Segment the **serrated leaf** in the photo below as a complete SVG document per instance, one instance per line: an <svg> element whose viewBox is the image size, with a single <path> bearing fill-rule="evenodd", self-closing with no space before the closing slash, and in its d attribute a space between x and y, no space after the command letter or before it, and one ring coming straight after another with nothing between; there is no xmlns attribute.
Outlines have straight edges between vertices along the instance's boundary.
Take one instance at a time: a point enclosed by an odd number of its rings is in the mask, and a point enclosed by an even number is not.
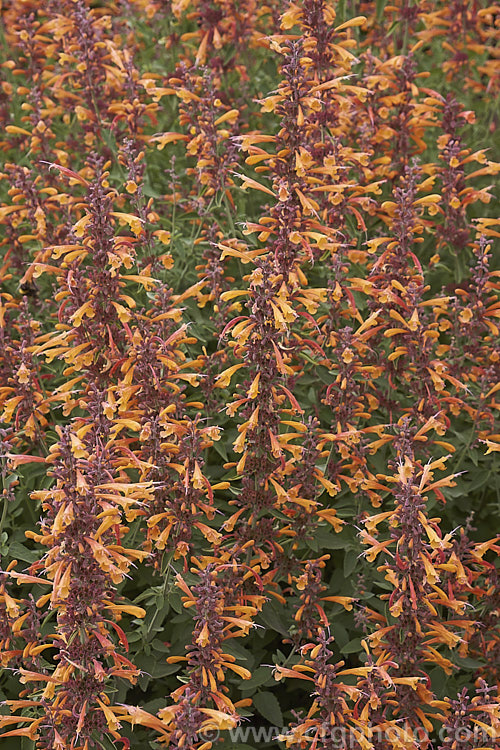
<svg viewBox="0 0 500 750"><path fill-rule="evenodd" d="M283 726L283 717L279 702L274 694L269 691L264 691L258 693L253 696L253 703L258 712L274 726L279 727Z"/></svg>

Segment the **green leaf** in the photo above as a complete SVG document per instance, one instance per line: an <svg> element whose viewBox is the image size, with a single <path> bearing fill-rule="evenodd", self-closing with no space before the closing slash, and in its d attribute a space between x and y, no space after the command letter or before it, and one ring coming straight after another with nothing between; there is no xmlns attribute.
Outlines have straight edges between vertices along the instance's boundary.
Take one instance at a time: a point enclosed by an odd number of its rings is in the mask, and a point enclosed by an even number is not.
<svg viewBox="0 0 500 750"><path fill-rule="evenodd" d="M430 670L428 674L431 681L433 693L434 691L438 697L443 696L447 688L449 678L441 668L437 667Z"/></svg>
<svg viewBox="0 0 500 750"><path fill-rule="evenodd" d="M464 669L476 669L481 668L485 666L484 662L470 657L463 657L455 656L454 660L456 664L460 667Z"/></svg>
<svg viewBox="0 0 500 750"><path fill-rule="evenodd" d="M161 641L157 638L156 638L152 640L151 646L157 651L168 653L170 653L171 649L170 646L166 645Z"/></svg>
<svg viewBox="0 0 500 750"><path fill-rule="evenodd" d="M250 651L244 648L241 644L237 642L237 639L233 639L230 641L226 641L224 645L224 651L229 654L241 661L253 662L254 659Z"/></svg>
<svg viewBox="0 0 500 750"><path fill-rule="evenodd" d="M274 694L269 691L264 691L256 694L253 698L253 703L255 707L262 716L269 721L271 725L279 727L283 726L283 717L279 702Z"/></svg>
<svg viewBox="0 0 500 750"><path fill-rule="evenodd" d="M339 649L342 654L347 654L360 652L362 648L361 645L361 638L356 638L351 640Z"/></svg>
<svg viewBox="0 0 500 750"><path fill-rule="evenodd" d="M241 683L241 690L248 691L253 691L256 687L260 687L266 683L270 680L273 680L270 667L262 667L257 668L252 674L251 678Z"/></svg>
<svg viewBox="0 0 500 750"><path fill-rule="evenodd" d="M9 550L8 554L12 557L26 562L32 563L40 558L40 554L35 551L28 549L18 542L14 540L9 546Z"/></svg>
<svg viewBox="0 0 500 750"><path fill-rule="evenodd" d="M349 638L348 632L344 626L339 622L337 620L339 616L337 614L332 628L336 643L340 650L342 650L342 646L347 645Z"/></svg>
<svg viewBox="0 0 500 750"><path fill-rule="evenodd" d="M172 609L180 615L184 613L185 611L182 604L180 593L176 590L172 590L168 595L168 602Z"/></svg>
<svg viewBox="0 0 500 750"><path fill-rule="evenodd" d="M314 532L314 542L322 549L345 549L346 545L346 540L345 536L342 532L336 533L332 528L331 532L327 527L317 527Z"/></svg>
<svg viewBox="0 0 500 750"><path fill-rule="evenodd" d="M145 676L152 678L160 678L176 672L182 666L178 663L174 664L168 664L166 661L166 657L162 657L156 654L147 655L143 653L142 656L138 654L135 658L135 665L145 673Z"/></svg>
<svg viewBox="0 0 500 750"><path fill-rule="evenodd" d="M260 616L265 625L266 625L276 632L280 633L285 636L289 635L288 629L282 620L278 611L273 603L267 603L263 609Z"/></svg>
<svg viewBox="0 0 500 750"><path fill-rule="evenodd" d="M215 451L219 454L224 461L224 462L228 462L229 458L228 459L227 446L225 442L225 441L220 440L222 441L218 441L214 442L213 447Z"/></svg>
<svg viewBox="0 0 500 750"><path fill-rule="evenodd" d="M359 551L352 549L348 549L344 556L344 575L347 579L351 576L357 566L358 562L358 557Z"/></svg>

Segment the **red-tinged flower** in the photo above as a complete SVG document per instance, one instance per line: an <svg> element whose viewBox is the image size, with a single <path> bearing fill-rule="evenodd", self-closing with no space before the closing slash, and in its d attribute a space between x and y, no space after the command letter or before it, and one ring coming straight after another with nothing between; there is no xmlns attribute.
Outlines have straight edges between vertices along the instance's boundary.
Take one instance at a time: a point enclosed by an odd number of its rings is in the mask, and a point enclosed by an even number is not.
<svg viewBox="0 0 500 750"><path fill-rule="evenodd" d="M179 98L180 124L187 129L188 135L173 133L161 133L154 137L160 149L173 140L185 140L187 156L196 158L196 166L188 168L188 174L194 177L199 188L196 198L188 197L187 202L197 214L202 216L207 213L212 204L214 196L220 196L231 217L233 210L232 204L233 200L229 191L234 182L232 174L237 164L237 147L233 137L238 135L240 114L238 109L225 107L220 97L225 98L220 89L220 73L206 67L202 74L195 68L179 65L169 82L169 88L158 89L159 97L164 93L174 94Z"/></svg>
<svg viewBox="0 0 500 750"><path fill-rule="evenodd" d="M2 355L0 355L0 372L2 376L3 386L0 391L0 419L7 425L11 424L15 431L20 436L16 442L27 438L31 442L35 443L41 440L45 429L48 423L47 416L50 406L41 384L39 362L33 355L35 338L40 329L40 324L34 319L29 309L28 298L24 297L19 307L12 302L0 306L0 343L2 347Z"/></svg>
<svg viewBox="0 0 500 750"><path fill-rule="evenodd" d="M185 607L193 607L195 624L186 657L168 657L168 662L187 661L187 681L171 695L175 704L159 711L159 716L170 723L169 746L180 748L188 743L197 748L203 745L203 731L209 727L220 729L233 728L238 720L236 709L228 695L228 688L224 683L229 675L234 673L243 679L249 679L252 673L237 664L234 656L224 652L224 640L239 635L246 635L253 626L252 618L258 610L246 601L240 590L241 580L240 570L236 567L237 578L231 576L232 565L217 567L210 563L205 567L194 571L199 577L201 582L189 587L179 575L176 582L184 594L182 598Z"/></svg>
<svg viewBox="0 0 500 750"><path fill-rule="evenodd" d="M442 742L437 750L444 750L454 741L457 747L480 747L495 746L500 728L500 722L498 718L499 704L498 690L494 695L495 688L489 685L482 679L477 679L475 694L471 699L466 687L459 693L456 699L449 698L441 702L446 711L446 718L443 724L441 735Z"/></svg>

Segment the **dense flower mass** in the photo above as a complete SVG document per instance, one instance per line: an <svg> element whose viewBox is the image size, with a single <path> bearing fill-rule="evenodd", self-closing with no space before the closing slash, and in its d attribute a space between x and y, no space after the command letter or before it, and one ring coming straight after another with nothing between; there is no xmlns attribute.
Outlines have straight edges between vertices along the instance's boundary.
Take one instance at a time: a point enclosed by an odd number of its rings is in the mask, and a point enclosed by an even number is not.
<svg viewBox="0 0 500 750"><path fill-rule="evenodd" d="M499 88L498 6L477 2L299 0L295 2L222 0L5 0L0 4L2 57L0 71L0 740L34 750L156 749L203 750L283 747L298 750L500 750L500 536L494 536L499 514L500 273L493 246L500 234L493 198L499 168L493 150Z"/></svg>

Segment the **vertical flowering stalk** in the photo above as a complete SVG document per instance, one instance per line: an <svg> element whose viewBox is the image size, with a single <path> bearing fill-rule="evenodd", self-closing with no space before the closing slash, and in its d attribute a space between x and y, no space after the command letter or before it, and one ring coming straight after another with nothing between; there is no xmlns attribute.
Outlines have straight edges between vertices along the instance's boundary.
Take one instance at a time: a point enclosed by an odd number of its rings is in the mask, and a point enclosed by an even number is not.
<svg viewBox="0 0 500 750"><path fill-rule="evenodd" d="M471 539L472 533L475 529L469 520L466 527L460 530L460 536L454 540L452 557L455 569L447 574L450 579L456 574L458 581L451 581L455 588L469 594L469 601L472 606L474 616L467 625L459 651L461 656L469 656L480 662L475 675L479 678L490 680L494 682L498 680L498 661L497 656L500 645L498 634L498 604L500 593L498 575L491 553L499 554L498 537L484 542L475 542Z"/></svg>
<svg viewBox="0 0 500 750"><path fill-rule="evenodd" d="M471 631L465 607L473 589L462 565L454 550L451 533L443 535L439 527L440 518L428 518L426 510L427 493L434 492L440 495L440 488L453 485L453 477L434 480L435 469L444 469L443 459L428 462L423 468L415 457L416 438L423 437L421 432L408 440L403 431L395 443L398 457L396 475L384 479L395 487L390 490L395 499L395 508L364 519L366 530L361 532L362 542L368 546L365 555L371 563L381 554L387 559L379 568L393 588L392 592L381 597L388 600L389 614L385 617L373 611L368 615L377 626L368 639L375 654L389 653L397 676L419 678L425 673L424 662L432 661L448 674L452 672L454 662L437 649L438 643L452 649L464 642L460 631ZM408 729L422 727L427 732L432 731L432 719L433 694L421 684L415 690L403 684L395 690L396 701L390 703L394 717L399 717ZM388 540L378 539L377 526L387 522L391 531ZM443 615L447 611L454 612L456 619L449 619Z"/></svg>
<svg viewBox="0 0 500 750"><path fill-rule="evenodd" d="M8 191L9 203L0 208L0 219L5 227L5 239L2 243L10 246L5 255L4 268L8 268L19 278L19 288L21 292L36 298L38 293L36 285L33 281L33 269L28 267L33 248L40 244L44 247L51 243L65 240L69 228L65 220L58 222L55 216L60 209L59 197L53 186L53 178L42 164L43 178L37 167L30 168L6 162L5 171L0 176L0 180L8 181L10 185ZM43 251L38 250L34 255L35 259L43 258Z"/></svg>
<svg viewBox="0 0 500 750"><path fill-rule="evenodd" d="M179 125L188 129L188 134L169 132L156 134L152 139L161 151L166 144L180 140L186 142L186 156L196 158L196 167L188 167L188 174L195 178L196 191L192 190L189 208L206 213L216 197L220 197L223 201L232 203L229 190L233 182L231 173L237 163L236 146L231 137L238 133L239 109L226 106L220 97L225 97L220 88L222 83L219 73L209 69L202 75L195 69L184 66L179 67L167 81L168 87L151 87L151 92L159 98L166 94L176 94L180 101Z"/></svg>
<svg viewBox="0 0 500 750"><path fill-rule="evenodd" d="M76 173L69 171L70 176L85 186L88 192L87 202L78 205L80 217L72 229L72 243L49 248L54 259L60 259L60 267L45 263L35 264L34 276L46 272L57 275L60 287L55 300L61 303L58 314L60 333L51 332L40 337L36 353L44 351L49 359L61 355L72 368L69 372L89 371L97 379L115 364L127 347L128 333L126 328L137 302L122 290L127 280L123 270L130 270L135 260L134 246L142 232L142 221L130 214L113 211L114 191L108 190L107 173L102 171L102 163L97 159L95 179L90 183ZM116 220L131 226L134 236L115 235ZM151 285L149 278L132 275L131 280L146 286Z"/></svg>
<svg viewBox="0 0 500 750"><path fill-rule="evenodd" d="M32 354L35 338L40 326L32 317L29 310L28 301L25 296L18 309L12 301L0 306L0 339L2 343L3 354L0 371L2 375L0 394L1 421L6 425L12 424L16 442L18 446L27 441L35 443L43 441L43 433L48 424L47 415L50 410L51 397L47 397L40 380L40 370L37 360ZM17 330L19 339L12 335Z"/></svg>
<svg viewBox="0 0 500 750"><path fill-rule="evenodd" d="M354 345L353 329L346 323L355 318L360 319L352 291L346 279L351 264L362 256L356 249L351 222L366 231L363 213L373 213L377 204L371 195L381 193L374 171L369 169L368 150L355 148L361 140L352 125L352 119L363 105L369 92L367 88L343 82L357 59L351 50L357 45L351 34L367 20L361 15L335 27L335 9L330 3L315 1L292 6L282 17L282 26L286 31L296 25L301 29L300 48L297 41L295 68L292 53L283 69L288 75L284 83L293 93L289 100L275 96L269 98L276 112L283 113L283 126L278 138L279 155L285 154L284 146L296 152L295 172L289 179L291 197L295 186L301 197L302 222L284 243L300 243L314 261L326 259L330 273L327 296L332 312L320 317L322 349L317 351L324 356L323 364L340 371L322 402L330 406L335 416L332 432L349 432L352 442L359 443L359 436L354 437L355 414L365 417L379 404L375 394L360 393L353 377L356 372L360 381L366 382L366 375L381 374L380 369L365 361L355 361L354 351L367 355L369 348L364 343L373 333L366 330L375 325L375 318L370 318L359 329L360 340ZM337 484L339 475L346 476L352 490L360 483L365 460L362 448L351 451L346 440L342 447L344 462L342 468L328 461L328 478ZM283 171L291 171L291 166L283 159ZM306 199L313 208L308 211L303 206Z"/></svg>
<svg viewBox="0 0 500 750"><path fill-rule="evenodd" d="M275 386L289 370L280 352L280 333L286 325L283 313L288 314L290 309L284 300L280 307L275 302L274 277L269 262L258 262L252 275L247 307L250 314L234 321L231 334L235 340L235 355L244 356L246 361L233 366L219 376L217 386L223 387L230 382L231 375L242 367L249 367L249 377L243 384L242 392L227 408L230 414L240 409L245 420L239 427L239 435L234 444L235 451L242 454L237 464L237 471L242 477L241 495L231 503L240 508L229 521L229 528L233 529L235 519L240 517L245 509L249 517L239 522L238 534L239 544L243 544L252 538L261 545L260 557L267 560L267 553L274 559L276 552L276 543L272 520L261 515L262 510L270 508L275 501L272 486L280 486L277 472L285 465L283 450L279 440L280 415L278 409L285 397L291 399L293 408L295 399L286 388L281 396ZM223 298L233 293L224 293Z"/></svg>
<svg viewBox="0 0 500 750"><path fill-rule="evenodd" d="M466 208L463 201L466 184L462 159L465 155L462 151L462 143L458 130L464 120L471 121L470 113L463 112L454 97L448 96L443 106L442 119L442 128L444 132L438 139L438 143L440 150L440 159L444 162L441 172L442 187L441 191L444 215L443 225L437 230L443 243L449 243L457 255L464 249L469 240L470 229L467 225Z"/></svg>
<svg viewBox="0 0 500 750"><path fill-rule="evenodd" d="M188 0L173 0L172 5L172 11L179 21L191 5L193 8L187 16L195 19L199 30L183 35L183 41L195 40L197 44L195 62L197 66L217 65L222 67L224 57L228 47L232 56L229 63L225 62L227 67L234 67L243 76L245 68L242 64L237 62L239 57L246 59L247 47L256 45L256 26L259 14L258 4L253 0L243 8L237 0L196 0L192 2Z"/></svg>
<svg viewBox="0 0 500 750"><path fill-rule="evenodd" d="M340 490L342 481L355 493L363 484L367 460L367 433L378 430L377 426L364 426L381 400L375 381L383 374L383 367L377 362L372 364L370 344L365 343L381 329L377 323L380 310L375 310L355 331L349 326L344 326L336 331L329 331L330 363L332 381L327 388L323 403L330 407L333 417L329 432L322 435L321 447L331 444L328 466L328 478ZM340 454L336 461L331 460L335 453Z"/></svg>
<svg viewBox="0 0 500 750"><path fill-rule="evenodd" d="M55 669L51 663L43 661L36 673L21 667L21 682L46 682L42 694L32 701L46 716L41 723L36 722L39 747L70 747L78 740L83 748L96 747L96 733L108 733L118 740L120 724L110 707L108 691L111 683L117 676L134 683L139 672L123 654L128 648L126 635L116 622L125 614L142 618L146 612L140 608L117 602L115 590L135 560L142 560L146 553L122 547L120 538L128 529L121 525L122 513L148 496L148 487L116 481L113 456L111 423L103 413L102 393L92 387L85 401L90 419L77 420L73 429L60 430L60 442L52 447L50 457L55 484L52 489L36 491L33 498L41 500L43 511L40 533L28 532L29 537L50 548L43 561L32 565L33 572L44 569L52 585L52 592L38 599L37 607L49 606L56 614L56 633L43 635L47 648L55 649ZM118 635L119 647L113 640Z"/></svg>
<svg viewBox="0 0 500 750"><path fill-rule="evenodd" d="M300 594L300 603L295 614L295 620L297 624L297 632L294 638L296 644L307 641L307 639L320 637L325 628L329 628L330 624L324 609L324 602L332 602L343 605L347 611L352 610L352 598L343 596L324 596L327 587L322 580L322 572L331 555L322 555L320 558L306 561L303 567L304 571L301 575L293 576L294 583Z"/></svg>
<svg viewBox="0 0 500 750"><path fill-rule="evenodd" d="M466 452L471 445L487 440L495 431L494 404L495 394L497 390L499 357L494 341L499 331L496 321L498 301L498 285L490 268L490 245L482 235L473 245L474 260L469 270L469 278L464 284L454 289L455 293L446 308L436 309L435 314L439 322L439 328L449 336L448 342L440 347L442 356L446 356L450 369L467 387L467 392L459 399L449 400L451 412L457 417L461 412L467 414L472 423L468 438L459 456L460 463L464 460Z"/></svg>
<svg viewBox="0 0 500 750"><path fill-rule="evenodd" d="M155 470L145 472L144 476L156 485L153 502L149 505L147 513L148 536L146 548L154 551L153 559L158 564L164 550L173 554L174 559L183 558L186 565L193 552L194 540L201 538L216 546L222 535L205 522L214 520L213 490L227 488L227 483L216 483L212 486L203 472L203 451L221 437L216 427L201 427L198 422L185 419L174 421L165 414L161 412L157 417L144 424L141 436L145 451L150 450L146 464L154 462Z"/></svg>
<svg viewBox="0 0 500 750"><path fill-rule="evenodd" d="M318 79L313 63L317 41L310 37L314 12L328 16L325 28L335 19L324 4L306 4L304 11L295 6L282 17L283 28L288 29L300 20L304 26L304 40L286 43L283 47L271 37L270 42L284 57L282 68L283 80L276 95L269 96L262 102L264 111L274 111L280 116L281 128L277 136L250 135L241 137L242 148L250 153L247 164L260 164L255 170L269 172L273 182L272 190L246 176L242 185L274 196L277 200L258 224L248 223L245 234L259 233L259 240L270 243L265 260L254 260L257 268L250 277L255 290L252 310L262 309L264 320L275 321L274 326L282 335L271 335L270 326L261 331L261 314L248 325L235 319L233 331L242 336L249 355L252 342L269 342L273 349L269 353L271 367L264 367L262 343L251 357L258 366L248 381L253 400L258 395L258 408L248 412L249 422L241 427L240 438L235 445L238 451L253 420L265 424L273 441L276 434L273 425L275 409L263 408L266 392L270 390L278 372L290 381L283 387L294 411L301 411L291 396L290 386L298 373L293 358L282 356L283 343L299 356L300 351L309 347L314 353L324 354L309 332L316 325L312 318L324 296L324 290L305 289L307 279L300 265L306 260L312 260L321 253L334 247L335 233L321 223L319 197L311 191L321 189L317 175L331 172L319 166L323 157L321 144L314 152L310 152L310 139L321 138L318 115L326 104L323 98L323 88L333 88L332 83ZM288 335L288 326L302 317L305 321L305 330L300 334ZM240 249L223 244L223 255L242 257ZM271 480L280 497L286 498L282 493L282 480L277 476ZM248 450L237 468L254 469L254 462L248 464ZM298 458L300 448L283 439L283 444ZM265 250L243 251L248 259L265 254ZM266 151L259 145L266 142L274 143L272 154ZM319 472L318 479L333 492L333 486ZM278 445L271 443L271 454L279 459ZM264 469L260 455L254 470ZM235 295L232 291L221 295L225 301ZM245 403L242 398L234 402L235 409ZM341 64L353 57L346 51ZM269 269L271 261L276 272L274 279ZM273 283L277 284L273 300L271 296ZM312 57L306 56L306 46ZM263 307L266 297L270 301Z"/></svg>
<svg viewBox="0 0 500 750"><path fill-rule="evenodd" d="M237 145L233 138L240 131L241 108L227 106L227 97L223 92L223 76L217 64L202 70L182 64L167 81L168 87L150 85L150 90L158 100L165 95L175 94L179 101L179 125L183 132L168 132L155 134L151 139L160 151L168 144L180 142L184 145L187 162L187 174L194 179L189 189L180 196L175 187L168 199L173 204L171 231L172 246L184 239L179 227L192 226L193 246L201 250L201 258L198 251L196 269L200 280L197 292L198 304L211 310L214 323L219 331L223 326L221 293L227 288L233 277L225 278L226 270L217 247L218 241L229 231L234 232L234 183L233 172L238 163ZM219 355L206 355L205 367L216 376L222 369ZM206 398L214 400L214 392L205 378L204 393ZM195 166L191 166L193 159L197 160Z"/></svg>
<svg viewBox="0 0 500 750"><path fill-rule="evenodd" d="M389 721L384 714L375 710L380 704L376 690L406 686L414 690L419 685L419 678L389 677L388 670L394 664L383 655L376 662L368 655L367 666L343 669L344 661L332 663L333 652L331 647L334 639L320 628L313 641L301 647L301 661L291 668L281 667L275 668L275 679L292 678L306 681L314 684L313 701L306 715L297 715L297 720L292 723L287 733L279 736L279 740L285 743L286 747L295 750L306 747L321 747L327 750L333 750L342 742L346 747L363 748L384 748L389 746L398 750L416 745L411 745L411 735L394 721ZM350 676L357 677L356 684L351 684ZM345 677L349 678L346 682L340 681ZM382 737L379 745L376 737ZM370 703L365 701L370 695ZM364 710L360 710L364 703Z"/></svg>
<svg viewBox="0 0 500 750"><path fill-rule="evenodd" d="M39 16L35 9L31 11L13 15L10 33L16 34L16 44L19 59L9 61L9 67L14 75L21 73L17 65L21 66L27 71L30 87L19 87L16 93L26 97L23 108L25 113L21 118L20 124L10 122L6 123L6 132L12 136L12 146L23 149L23 139L29 136L29 152L40 156L44 159L50 159L54 152L55 134L52 129L53 118L55 114L53 102L48 103L45 94L44 72L49 52ZM9 93L12 104L15 99L13 87L9 86Z"/></svg>
<svg viewBox="0 0 500 750"><path fill-rule="evenodd" d="M20 616L22 603L20 599L16 599L12 594L10 590L12 583L8 575L9 571L14 568L17 561L10 563L5 572L1 574L0 579L0 646L2 650L2 654L1 663L3 668L7 667L12 663L17 663L24 650L15 646L21 645L17 641L21 627L22 619L25 619ZM4 515L4 510L9 499L8 493L4 489L2 492L2 518Z"/></svg>
<svg viewBox="0 0 500 750"><path fill-rule="evenodd" d="M429 304L446 305L448 299L426 300L422 266L415 250L426 222L422 214L426 208L431 215L435 215L439 194L428 194L418 198L415 166L407 172L404 185L394 189L394 201L384 203L384 207L390 214L390 236L368 241L370 251L374 252L379 247L385 248L372 266L368 279L371 309L380 307L379 322L383 325L373 345L381 345L382 337L389 340L389 351L384 367L386 373L388 394L390 388L400 388L402 393L411 393L412 409L427 419L441 408L441 399L446 382L460 389L461 383L449 372L450 368L441 357L442 351L435 346L439 336L436 324L425 310ZM391 414L401 407L402 399L397 403L391 404ZM426 180L420 186L425 188Z"/></svg>
<svg viewBox="0 0 500 750"><path fill-rule="evenodd" d="M121 538L129 529L121 524L123 515L132 505L150 498L149 483L134 485L122 468L130 463L122 457L127 448L120 432L137 427L135 421L116 415L114 369L121 363L131 331L127 324L133 315L126 312L137 304L122 289L129 280L149 286L150 278L119 273L132 267L134 258L134 238L115 234L114 219L130 223L136 230L136 237L143 231L137 217L112 210L114 196L97 159L95 180L91 183L77 173L58 165L58 170L87 189L86 211L73 227L73 244L48 248L61 266L40 263L35 271L57 273L60 282L58 322L56 330L39 336L31 351L45 354L49 360L59 357L69 365L64 374L77 374L53 397L64 402L66 416L78 405L84 414L59 432L60 440L51 448L54 487L35 493L33 497L42 501L43 514L41 534L27 533L30 538L50 548L43 562L33 564L33 573L44 567L53 592L38 599L37 606L56 613L56 634L41 633L42 648L56 649L55 664L42 660L37 670L21 667L21 682L46 683L40 696L31 704L48 715L44 722L32 724L30 737L37 730L40 747L69 747L80 741L82 749L96 746L96 733L107 733L118 740L120 723L110 707L109 686L117 676L134 683L139 672L123 653L129 649L125 633L116 622L125 614L143 618L145 611L132 605L117 603L115 591L136 559L141 561L148 553L122 547ZM70 392L79 383L80 399L72 400ZM110 359L105 352L109 342ZM114 644L116 635L121 646Z"/></svg>
<svg viewBox="0 0 500 750"><path fill-rule="evenodd" d="M210 563L205 567L192 570L200 578L198 583L188 586L181 576L177 576L177 584L184 593L183 602L185 607L194 607L194 624L191 643L187 645L187 656L168 657L167 662L187 661L187 681L170 695L174 704L157 712L160 718L171 725L169 729L169 747L175 748L190 747L207 750L213 746L207 731L233 728L238 721L237 706L227 697L228 689L224 684L228 676L234 673L243 679L249 679L252 673L235 663L235 657L224 652L224 641L229 638L246 636L253 625L252 618L258 611L252 603L255 597L242 597L240 602L228 585L226 592L220 580L223 568ZM225 594L229 594L229 605Z"/></svg>
<svg viewBox="0 0 500 750"><path fill-rule="evenodd" d="M131 206L130 213L134 215L142 225L141 240L141 252L136 262L144 278L142 282L147 287L146 273L158 274L165 269L170 269L173 264L172 256L166 249L171 243L171 233L163 229L155 229L159 221L159 215L154 209L153 199L145 197L144 190L144 180L146 168L145 159L145 151L140 148L140 142L126 137L117 158L127 171L127 178L124 187ZM122 209L125 202L125 195L120 195L119 204ZM150 282L158 287L159 280Z"/></svg>
<svg viewBox="0 0 500 750"><path fill-rule="evenodd" d="M300 422L291 421L287 423L302 434L302 444L296 447L294 451L295 462L292 466L284 485L289 502L289 506L283 509L283 513L289 520L288 525L284 527L283 534L292 538L292 551L298 550L305 542L314 539L314 531L318 522L325 521L333 527L336 532L340 531L343 523L337 516L335 509L323 506L319 499L326 489L329 496L334 496L337 492L335 485L325 477L325 473L318 464L325 453L320 449L321 441L319 426L319 421L315 418L310 418L305 424ZM316 566L311 574L315 575L318 571Z"/></svg>
<svg viewBox="0 0 500 750"><path fill-rule="evenodd" d="M498 695L490 695L495 688L491 687L483 680L479 679L476 683L475 695L471 698L465 687L455 700L449 699L439 705L447 710L447 715L440 735L443 742L438 746L438 750L445 750L450 744L454 744L457 749L488 746L495 747L500 730L500 723L498 719L499 701Z"/></svg>
<svg viewBox="0 0 500 750"><path fill-rule="evenodd" d="M54 18L47 28L62 42L62 53L59 60L68 70L65 76L61 71L59 80L79 92L78 99L74 110L83 133L85 145L90 149L96 142L96 133L102 137L101 129L103 116L107 109L106 96L120 75L109 77L106 73L106 66L108 59L107 45L103 42L104 31L111 26L111 17L105 14L100 17L81 0L72 1L64 0L61 5L62 14ZM63 89L59 97L72 100L71 92Z"/></svg>

